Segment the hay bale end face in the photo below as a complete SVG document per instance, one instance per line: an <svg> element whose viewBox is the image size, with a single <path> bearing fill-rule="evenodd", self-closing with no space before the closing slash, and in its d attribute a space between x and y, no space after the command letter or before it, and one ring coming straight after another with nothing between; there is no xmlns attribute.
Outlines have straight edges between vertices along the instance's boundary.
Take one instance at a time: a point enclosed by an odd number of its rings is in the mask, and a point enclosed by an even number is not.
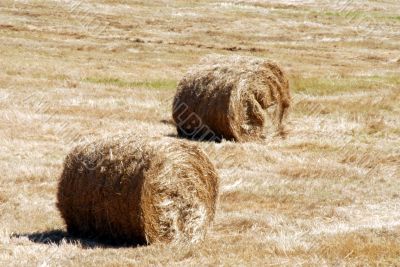
<svg viewBox="0 0 400 267"><path fill-rule="evenodd" d="M285 74L277 64L267 60L252 57L211 55L202 59L199 64L194 66L187 72L179 83L173 103L173 118L177 126L178 135L192 139L219 140L223 138L240 142L262 139L265 135L266 114L269 114L276 129L279 133L283 133L283 122L290 104L289 82Z"/></svg>
<svg viewBox="0 0 400 267"><path fill-rule="evenodd" d="M157 139L141 138L136 136L113 138L77 146L66 158L58 189L58 201L57 205L70 233L87 237L103 238L125 242L153 243L158 242L196 242L203 239L209 225L213 221L218 190L218 177L212 164L204 153L195 145L186 142Z"/></svg>

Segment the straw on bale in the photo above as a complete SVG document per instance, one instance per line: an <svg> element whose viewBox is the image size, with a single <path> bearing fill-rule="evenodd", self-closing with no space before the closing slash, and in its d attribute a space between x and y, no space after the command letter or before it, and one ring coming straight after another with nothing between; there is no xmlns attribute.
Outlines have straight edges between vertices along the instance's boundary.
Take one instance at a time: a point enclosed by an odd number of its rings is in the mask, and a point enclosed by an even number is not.
<svg viewBox="0 0 400 267"><path fill-rule="evenodd" d="M197 139L219 139L223 138L240 142L261 139L265 134L266 115L269 114L278 132L283 132L283 122L290 104L289 82L284 72L276 63L266 60L252 57L211 55L202 59L199 64L194 66L187 72L179 83L173 103L173 118L177 126L179 136Z"/></svg>
<svg viewBox="0 0 400 267"><path fill-rule="evenodd" d="M87 236L127 242L141 242L145 243L164 242L197 242L204 238L207 228L212 221L214 216L219 180L213 165L198 146L182 141L157 139L131 136L110 138L78 146L70 152L66 158L58 189L58 201L57 205L70 233L76 235Z"/></svg>

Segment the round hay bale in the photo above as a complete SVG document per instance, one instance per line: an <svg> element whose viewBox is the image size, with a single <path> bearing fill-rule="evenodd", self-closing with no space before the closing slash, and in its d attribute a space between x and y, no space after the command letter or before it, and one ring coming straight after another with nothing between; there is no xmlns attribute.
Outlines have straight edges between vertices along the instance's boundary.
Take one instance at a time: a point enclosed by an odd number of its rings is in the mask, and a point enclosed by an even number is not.
<svg viewBox="0 0 400 267"><path fill-rule="evenodd" d="M195 145L182 141L145 138L136 136L110 138L78 146L70 152L66 158L58 189L58 201L57 206L66 223L68 232L74 235L89 237L104 238L121 242L151 243L158 242L197 242L204 238L207 228L214 218L219 179L214 167L202 150Z"/></svg>
<svg viewBox="0 0 400 267"><path fill-rule="evenodd" d="M223 138L240 142L262 139L265 135L266 114L269 114L278 131L283 134L283 122L290 104L289 82L284 72L277 64L267 60L252 57L211 55L202 59L199 64L194 66L187 72L179 83L173 103L173 118L177 126L179 136L195 139L210 139L219 140Z"/></svg>

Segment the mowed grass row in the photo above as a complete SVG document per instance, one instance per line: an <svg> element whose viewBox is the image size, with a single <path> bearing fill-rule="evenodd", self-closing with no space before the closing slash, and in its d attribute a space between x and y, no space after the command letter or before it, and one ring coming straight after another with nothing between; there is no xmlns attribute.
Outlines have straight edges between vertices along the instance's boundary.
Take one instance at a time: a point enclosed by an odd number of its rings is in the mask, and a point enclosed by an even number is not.
<svg viewBox="0 0 400 267"><path fill-rule="evenodd" d="M314 96L323 96L347 93L356 93L359 91L366 92L376 90L394 89L398 87L400 83L400 76L395 75L391 76L378 76L356 77L352 76L342 77L337 76L325 77L304 77L290 75L290 81L291 91L295 93L299 93ZM177 80L166 80L162 79L138 81L131 81L116 77L97 77L90 76L81 80L85 82L104 85L110 85L125 88L140 88L170 90L175 90L178 82ZM66 79L64 76L60 78Z"/></svg>

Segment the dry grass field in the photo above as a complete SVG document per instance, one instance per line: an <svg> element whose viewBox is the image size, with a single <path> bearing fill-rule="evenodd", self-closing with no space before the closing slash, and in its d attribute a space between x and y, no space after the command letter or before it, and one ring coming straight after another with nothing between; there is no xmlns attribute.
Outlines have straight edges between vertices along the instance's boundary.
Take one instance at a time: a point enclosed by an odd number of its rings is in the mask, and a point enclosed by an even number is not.
<svg viewBox="0 0 400 267"><path fill-rule="evenodd" d="M0 0L0 266L162 266L166 265L187 266L319 266L323 265L348 266L400 266L400 4L398 0L341 0L337 1L321 0L165 1L103 0ZM240 144L232 142L195 142L207 152L221 176L221 191L214 225L203 243L192 246L176 245L124 246L68 237L63 223L55 205L57 183L65 156L79 141L121 133L137 132L176 139L176 129L171 123L171 107L176 85L186 70L201 57L210 53L251 55L275 60L283 66L290 78L294 102L288 118L288 136L284 139L277 137L270 131L265 141Z"/></svg>

